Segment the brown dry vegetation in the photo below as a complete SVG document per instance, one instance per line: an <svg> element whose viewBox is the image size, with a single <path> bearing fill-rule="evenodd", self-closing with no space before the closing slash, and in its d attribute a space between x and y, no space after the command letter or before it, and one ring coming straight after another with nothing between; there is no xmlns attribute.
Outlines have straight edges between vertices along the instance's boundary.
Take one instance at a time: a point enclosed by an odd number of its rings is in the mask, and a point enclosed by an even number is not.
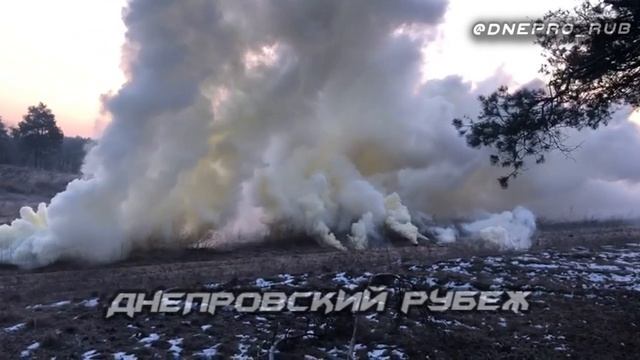
<svg viewBox="0 0 640 360"><path fill-rule="evenodd" d="M19 209L23 206L37 207L38 203L43 202L47 203L57 193L65 189L67 184L79 175L69 174L31 168L8 165L0 165L0 224L9 223L19 215Z"/></svg>

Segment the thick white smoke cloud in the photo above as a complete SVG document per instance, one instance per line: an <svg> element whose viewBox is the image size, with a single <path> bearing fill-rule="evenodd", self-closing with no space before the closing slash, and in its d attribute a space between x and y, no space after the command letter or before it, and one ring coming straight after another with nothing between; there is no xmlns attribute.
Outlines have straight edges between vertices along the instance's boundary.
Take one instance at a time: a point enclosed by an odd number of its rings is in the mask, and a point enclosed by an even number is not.
<svg viewBox="0 0 640 360"><path fill-rule="evenodd" d="M113 120L86 159L83 179L75 181L36 214L27 210L10 226L0 227L0 262L36 267L67 257L102 263L122 258L135 248L202 238L207 230L268 231L271 225L284 223L335 247L364 248L384 228L416 243L421 237L411 215L424 212L440 216L470 216L480 209L495 211L523 204L551 213L558 197L578 206L593 205L581 197L597 187L622 196L632 190L638 200L637 172L604 171L596 164L582 165L578 174L567 173L561 160L531 173L505 192L494 181L500 172L487 166L487 153L467 148L450 124L452 117L477 112L476 94L499 84L502 79L491 79L474 90L457 76L420 85L421 48L430 41L429 32L441 20L447 4L444 0L260 1L250 6L234 0L210 1L206 0L180 1L132 0L123 17L128 28L124 62L129 81L104 103ZM622 149L640 144L637 135L627 134ZM524 242L501 233L502 239L519 247ZM519 216L518 208L510 216L528 225L532 218ZM629 189L617 190L619 181L627 181Z"/></svg>
<svg viewBox="0 0 640 360"><path fill-rule="evenodd" d="M493 214L484 219L462 225L463 230L471 235L471 236L498 247L503 250L525 250L531 247L531 238L536 229L535 218L533 214L528 210L522 207L517 207L512 211L507 211L497 214Z"/></svg>

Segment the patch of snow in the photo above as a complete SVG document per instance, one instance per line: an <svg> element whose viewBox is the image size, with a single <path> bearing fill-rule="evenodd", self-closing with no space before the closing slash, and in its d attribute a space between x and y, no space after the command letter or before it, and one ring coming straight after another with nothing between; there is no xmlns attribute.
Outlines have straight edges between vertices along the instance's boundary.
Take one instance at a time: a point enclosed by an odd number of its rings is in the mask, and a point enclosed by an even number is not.
<svg viewBox="0 0 640 360"><path fill-rule="evenodd" d="M443 325L446 327L451 327L455 326L464 327L468 329L472 329L474 330L478 328L476 328L460 322L461 321L455 320L451 321L444 319L437 319L433 316L429 316L428 315L427 320L433 323Z"/></svg>
<svg viewBox="0 0 640 360"><path fill-rule="evenodd" d="M354 290L356 288L361 284L367 281L371 274L367 272L360 276L356 278L352 278L347 276L345 272L341 272L336 274L332 280L342 286L350 290Z"/></svg>
<svg viewBox="0 0 640 360"><path fill-rule="evenodd" d="M251 346L243 342L243 340L246 340L250 337L246 335L237 335L236 337L240 338L241 339L239 343L238 344L238 354L233 355L232 359L247 359L248 357L248 351L250 347Z"/></svg>
<svg viewBox="0 0 640 360"><path fill-rule="evenodd" d="M397 349L393 349L391 352L392 356L393 354L395 358L404 360L405 359L409 359L408 355L401 351Z"/></svg>
<svg viewBox="0 0 640 360"><path fill-rule="evenodd" d="M501 317L500 316L498 323L499 326L503 327L507 327L507 322L505 318Z"/></svg>
<svg viewBox="0 0 640 360"><path fill-rule="evenodd" d="M615 271L620 270L619 267L612 265L603 265L590 263L587 265L589 269L594 270L598 270Z"/></svg>
<svg viewBox="0 0 640 360"><path fill-rule="evenodd" d="M616 274L611 274L610 276L613 281L618 282L624 282L626 283L634 281L634 276L629 274L623 276Z"/></svg>
<svg viewBox="0 0 640 360"><path fill-rule="evenodd" d="M633 285L624 287L627 289L632 291L636 291L640 292L640 284L635 284Z"/></svg>
<svg viewBox="0 0 640 360"><path fill-rule="evenodd" d="M447 289L456 290L475 290L475 287L473 286L469 283L460 283L453 281L449 281L443 286Z"/></svg>
<svg viewBox="0 0 640 360"><path fill-rule="evenodd" d="M174 338L176 339L171 339L167 341L171 344L171 346L168 351L172 352L174 355L179 357L183 350L181 346L179 346L183 343L183 338Z"/></svg>
<svg viewBox="0 0 640 360"><path fill-rule="evenodd" d="M84 352L82 355L82 360L90 360L99 355L99 353L95 350L91 350Z"/></svg>
<svg viewBox="0 0 640 360"><path fill-rule="evenodd" d="M208 359L213 357L217 355L218 354L218 350L216 349L222 344L217 344L213 346L208 348L203 349L199 352L193 354L196 356L203 357Z"/></svg>
<svg viewBox="0 0 640 360"><path fill-rule="evenodd" d="M22 329L26 326L26 323L19 323L12 326L4 328L4 331L7 332L14 332L18 331Z"/></svg>
<svg viewBox="0 0 640 360"><path fill-rule="evenodd" d="M149 347L151 344L152 343L160 339L160 338L159 334L155 333L152 333L148 336L143 338L138 341L146 345L145 346L145 347Z"/></svg>
<svg viewBox="0 0 640 360"><path fill-rule="evenodd" d="M527 268L538 269L556 269L560 268L560 266L556 264L550 264L532 263L524 263L526 264L521 264L519 265Z"/></svg>
<svg viewBox="0 0 640 360"><path fill-rule="evenodd" d="M429 287L433 287L437 285L437 279L432 277L427 277L425 281L425 284Z"/></svg>
<svg viewBox="0 0 640 360"><path fill-rule="evenodd" d="M587 278L590 282L601 283L606 281L606 277L600 274L595 273L591 273L589 274L588 274Z"/></svg>
<svg viewBox="0 0 640 360"><path fill-rule="evenodd" d="M31 353L36 350L40 347L40 343L39 342L35 342L28 346L26 349L21 352L21 357L30 357Z"/></svg>
<svg viewBox="0 0 640 360"><path fill-rule="evenodd" d="M266 280L262 278L257 278L255 281L256 286L262 288L269 288L274 285L274 282Z"/></svg>
<svg viewBox="0 0 640 360"><path fill-rule="evenodd" d="M206 284L205 283L204 288L208 289L212 289L217 288L221 285L218 283L208 283L210 284Z"/></svg>
<svg viewBox="0 0 640 360"><path fill-rule="evenodd" d="M87 299L80 302L80 305L82 305L86 307L97 307L99 303L99 298L90 298L92 299Z"/></svg>
<svg viewBox="0 0 640 360"><path fill-rule="evenodd" d="M46 305L40 304L32 305L25 307L28 309L50 308L65 306L71 304L71 301L67 300L63 300L65 301L61 301L49 304L44 304Z"/></svg>
<svg viewBox="0 0 640 360"><path fill-rule="evenodd" d="M372 313L370 314L365 316L368 320L373 321L374 321L378 322L377 318L376 320L377 314L378 313Z"/></svg>
<svg viewBox="0 0 640 360"><path fill-rule="evenodd" d="M137 360L137 358L136 356L132 354L128 354L124 352L116 352L118 353L114 353L113 356L114 360Z"/></svg>
<svg viewBox="0 0 640 360"><path fill-rule="evenodd" d="M457 273L470 276L471 274L466 270L462 267L465 267L464 264L458 264L460 265L450 266L446 265L441 267L441 271ZM467 265L471 265L469 264L467 263Z"/></svg>
<svg viewBox="0 0 640 360"><path fill-rule="evenodd" d="M388 359L390 358L389 356L385 356L385 354L387 351L387 350L383 348L381 349L374 349L368 352L368 354L367 354L369 359L380 359L380 360L384 359Z"/></svg>
<svg viewBox="0 0 640 360"><path fill-rule="evenodd" d="M296 279L295 277L289 274L281 274L277 276L282 279L282 280L281 284L290 285L294 284L293 283Z"/></svg>

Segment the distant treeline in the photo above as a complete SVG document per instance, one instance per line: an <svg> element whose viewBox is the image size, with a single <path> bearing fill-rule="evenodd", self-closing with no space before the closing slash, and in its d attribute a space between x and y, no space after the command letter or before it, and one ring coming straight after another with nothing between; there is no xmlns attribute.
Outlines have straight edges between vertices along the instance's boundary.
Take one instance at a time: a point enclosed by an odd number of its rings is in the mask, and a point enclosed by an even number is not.
<svg viewBox="0 0 640 360"><path fill-rule="evenodd" d="M39 103L38 105L29 107L27 113L16 127L7 128L0 116L0 164L8 164L32 167L71 173L79 173L87 148L92 145L92 140L88 138L76 137L65 137L63 132L57 125L54 114L45 104Z"/></svg>

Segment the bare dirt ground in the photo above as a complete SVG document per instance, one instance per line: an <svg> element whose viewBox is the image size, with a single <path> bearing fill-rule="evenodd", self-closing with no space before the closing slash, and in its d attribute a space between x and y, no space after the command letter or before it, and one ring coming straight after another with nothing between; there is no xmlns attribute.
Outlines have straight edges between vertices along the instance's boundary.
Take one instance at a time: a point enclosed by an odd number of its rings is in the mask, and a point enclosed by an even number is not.
<svg viewBox="0 0 640 360"><path fill-rule="evenodd" d="M529 358L569 358L614 359L637 358L640 339L640 228L636 223L574 223L545 225L536 235L534 247L528 253L504 253L457 244L445 247L424 244L418 247L396 246L349 253L343 253L288 241L286 246L275 244L235 249L231 251L205 249L161 250L134 255L126 261L102 266L62 263L41 269L27 271L5 266L0 268L0 358L67 359L132 359L227 358L346 359L352 342L355 357L363 359L464 358L504 359ZM365 288L376 274L398 274L398 278L384 284L397 293L405 289L502 290L531 290L529 311L522 313L500 311L435 313L419 307L406 315L399 314L394 302L382 313L353 314L348 311L326 315L315 313L242 314L226 308L214 315L196 313L185 316L142 313L131 319L121 314L105 320L106 309L118 290L135 289L150 292L160 289L287 291L315 290L334 291L338 288L355 291ZM36 195L47 201L47 194L34 195L23 184L23 194L33 201ZM24 184L38 182L27 174Z"/></svg>
<svg viewBox="0 0 640 360"><path fill-rule="evenodd" d="M352 337L356 357L365 359L452 358L635 358L640 344L640 231L633 226L579 227L554 228L538 232L536 247L526 254L500 254L488 249L481 251L460 247L399 247L355 253L343 253L309 247L286 249L272 247L237 249L231 253L208 250L169 251L138 255L127 261L102 267L83 267L77 264L61 264L33 271L22 271L7 267L0 269L0 298L3 308L0 318L0 354L6 358L110 359L145 358L268 358L270 352L277 358L346 358ZM416 309L407 315L398 314L395 306L387 306L386 312L355 315L348 312L326 315L314 313L242 314L230 309L212 315L195 313L186 316L142 313L131 319L121 314L105 320L106 308L119 289L137 289L150 292L156 289L253 290L318 290L333 291L339 287L354 291L366 287L370 278L379 273L396 273L400 279L386 285L399 291L408 284L417 289L493 290L516 289L532 291L530 311L518 314L506 311L486 312L430 312L425 308Z"/></svg>

